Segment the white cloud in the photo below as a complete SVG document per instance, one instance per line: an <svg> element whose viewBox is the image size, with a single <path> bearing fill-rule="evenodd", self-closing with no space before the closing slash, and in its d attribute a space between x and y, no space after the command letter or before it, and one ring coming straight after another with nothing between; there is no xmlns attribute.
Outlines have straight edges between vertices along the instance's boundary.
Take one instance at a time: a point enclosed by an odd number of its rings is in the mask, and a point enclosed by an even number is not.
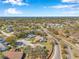
<svg viewBox="0 0 79 59"><path fill-rule="evenodd" d="M54 5L56 6L52 6L44 7L45 8L50 8L61 9L68 8L72 8L76 5Z"/></svg>
<svg viewBox="0 0 79 59"><path fill-rule="evenodd" d="M68 12L63 12L63 14L74 14L78 12L73 11L66 11Z"/></svg>
<svg viewBox="0 0 79 59"><path fill-rule="evenodd" d="M79 0L62 0L62 2L74 3L79 3Z"/></svg>
<svg viewBox="0 0 79 59"><path fill-rule="evenodd" d="M19 6L24 5L30 6L29 5L28 3L21 2L24 0L6 0L2 2L5 3L9 3L15 5L21 5Z"/></svg>
<svg viewBox="0 0 79 59"><path fill-rule="evenodd" d="M7 9L3 12L6 14L22 14L22 12L18 10L15 9L17 8L10 8L8 9Z"/></svg>
<svg viewBox="0 0 79 59"><path fill-rule="evenodd" d="M72 5L68 4L70 5L66 4L61 4L61 5L49 6L46 7L46 6L43 8L49 8L54 9L58 12L60 13L61 10L61 14L62 16L66 15L70 16L68 15L73 16L77 16L75 15L79 16L79 5L77 4L70 4Z"/></svg>
<svg viewBox="0 0 79 59"><path fill-rule="evenodd" d="M46 6L42 8L47 8L58 9L66 9L75 10L79 10L79 6L78 8L79 5L77 4L73 4L69 5L65 4L64 6L63 4L61 5L49 6L46 7Z"/></svg>
<svg viewBox="0 0 79 59"><path fill-rule="evenodd" d="M78 11L73 10L71 11L65 11L60 14L64 15L68 15L75 16L79 16L79 11L77 10Z"/></svg>

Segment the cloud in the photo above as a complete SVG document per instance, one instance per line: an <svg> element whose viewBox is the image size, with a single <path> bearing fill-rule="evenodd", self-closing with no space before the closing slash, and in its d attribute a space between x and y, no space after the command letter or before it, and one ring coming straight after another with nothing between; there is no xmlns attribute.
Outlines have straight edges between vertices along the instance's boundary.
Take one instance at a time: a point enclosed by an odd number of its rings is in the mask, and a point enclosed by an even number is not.
<svg viewBox="0 0 79 59"><path fill-rule="evenodd" d="M65 11L60 14L65 15L75 16L79 16L79 11L77 10L78 11L72 10L74 11Z"/></svg>
<svg viewBox="0 0 79 59"><path fill-rule="evenodd" d="M46 6L43 8L48 8L59 9L66 9L75 10L79 10L79 5L77 4L70 4L72 5L64 4L66 5L61 4L61 5L49 6L46 7Z"/></svg>
<svg viewBox="0 0 79 59"><path fill-rule="evenodd" d="M74 14L78 12L76 11L77 12L74 11L68 11L64 12L61 13L65 14Z"/></svg>
<svg viewBox="0 0 79 59"><path fill-rule="evenodd" d="M3 12L6 14L21 14L23 13L15 8L10 8L8 9L7 9Z"/></svg>
<svg viewBox="0 0 79 59"><path fill-rule="evenodd" d="M64 15L73 16L77 16L75 15L79 16L79 4L70 4L72 5L68 4L59 4L61 5L56 5L48 6L44 6L44 8L47 8L54 9L58 12L55 12L59 14L61 10L61 15L64 16Z"/></svg>
<svg viewBox="0 0 79 59"><path fill-rule="evenodd" d="M55 6L48 6L48 8L54 8L58 9L67 8L71 8L75 6L73 5L57 5Z"/></svg>
<svg viewBox="0 0 79 59"><path fill-rule="evenodd" d="M67 8L71 9L75 7L75 5L57 5L53 6L48 6L43 8L48 8L59 9L69 9Z"/></svg>
<svg viewBox="0 0 79 59"><path fill-rule="evenodd" d="M29 6L29 4L24 2L22 1L24 0L6 0L2 2L5 3L9 3L13 5L17 5L22 6L20 5L25 5Z"/></svg>
<svg viewBox="0 0 79 59"><path fill-rule="evenodd" d="M62 2L73 3L79 3L79 0L62 0Z"/></svg>

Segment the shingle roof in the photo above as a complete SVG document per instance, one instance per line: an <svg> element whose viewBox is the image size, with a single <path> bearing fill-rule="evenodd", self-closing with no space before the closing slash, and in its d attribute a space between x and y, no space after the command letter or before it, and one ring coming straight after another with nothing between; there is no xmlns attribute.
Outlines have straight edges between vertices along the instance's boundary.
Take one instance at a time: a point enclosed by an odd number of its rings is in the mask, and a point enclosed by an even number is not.
<svg viewBox="0 0 79 59"><path fill-rule="evenodd" d="M22 51L16 51L13 49L9 51L4 55L10 59L22 59L23 53Z"/></svg>

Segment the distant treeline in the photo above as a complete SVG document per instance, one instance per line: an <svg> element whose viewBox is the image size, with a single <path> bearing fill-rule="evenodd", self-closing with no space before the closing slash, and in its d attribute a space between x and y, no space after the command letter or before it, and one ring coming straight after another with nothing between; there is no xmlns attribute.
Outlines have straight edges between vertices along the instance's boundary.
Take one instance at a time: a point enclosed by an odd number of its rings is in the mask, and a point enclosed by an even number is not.
<svg viewBox="0 0 79 59"><path fill-rule="evenodd" d="M8 22L14 22L12 21L17 22L21 22L26 23L24 22L28 23L27 22L31 23L35 22L33 23L52 23L50 22L55 23L62 23L66 21L66 22L69 21L73 21L74 23L75 20L79 20L79 17L1 17L0 20L1 23L1 20L5 22L7 21Z"/></svg>
<svg viewBox="0 0 79 59"><path fill-rule="evenodd" d="M79 20L79 17L0 17L0 20Z"/></svg>

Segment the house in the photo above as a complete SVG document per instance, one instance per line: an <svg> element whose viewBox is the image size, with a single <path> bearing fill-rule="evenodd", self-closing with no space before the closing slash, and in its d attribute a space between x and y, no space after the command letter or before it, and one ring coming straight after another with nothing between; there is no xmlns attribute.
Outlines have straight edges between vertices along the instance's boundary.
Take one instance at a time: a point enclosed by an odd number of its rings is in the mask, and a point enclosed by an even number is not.
<svg viewBox="0 0 79 59"><path fill-rule="evenodd" d="M36 40L42 42L46 42L48 40L46 38L38 35L38 36L35 37Z"/></svg>
<svg viewBox="0 0 79 59"><path fill-rule="evenodd" d="M34 45L29 41L27 41L23 39L19 40L16 41L18 47L24 47L29 46L34 47Z"/></svg>
<svg viewBox="0 0 79 59"><path fill-rule="evenodd" d="M0 38L0 43L1 43L5 42L5 39L4 38Z"/></svg>
<svg viewBox="0 0 79 59"><path fill-rule="evenodd" d="M7 49L1 42L0 45L0 51L5 51Z"/></svg>
<svg viewBox="0 0 79 59"><path fill-rule="evenodd" d="M37 35L32 34L28 34L27 38L28 36L28 38L32 38L36 36Z"/></svg>
<svg viewBox="0 0 79 59"><path fill-rule="evenodd" d="M25 53L24 55L23 50L19 49L12 49L8 51L3 55L5 56L4 59L24 59L25 57Z"/></svg>
<svg viewBox="0 0 79 59"><path fill-rule="evenodd" d="M60 28L64 26L64 24L52 23L47 23L47 28L51 28L56 27Z"/></svg>
<svg viewBox="0 0 79 59"><path fill-rule="evenodd" d="M11 44L9 42L5 42L3 43L5 46L9 46Z"/></svg>
<svg viewBox="0 0 79 59"><path fill-rule="evenodd" d="M5 29L9 32L13 32L13 27L14 26L10 25Z"/></svg>
<svg viewBox="0 0 79 59"><path fill-rule="evenodd" d="M25 44L22 42L17 41L16 44L17 48L25 47Z"/></svg>
<svg viewBox="0 0 79 59"><path fill-rule="evenodd" d="M1 43L5 46L11 45L10 44L10 43L5 41L5 39L4 38L0 38L0 43Z"/></svg>

